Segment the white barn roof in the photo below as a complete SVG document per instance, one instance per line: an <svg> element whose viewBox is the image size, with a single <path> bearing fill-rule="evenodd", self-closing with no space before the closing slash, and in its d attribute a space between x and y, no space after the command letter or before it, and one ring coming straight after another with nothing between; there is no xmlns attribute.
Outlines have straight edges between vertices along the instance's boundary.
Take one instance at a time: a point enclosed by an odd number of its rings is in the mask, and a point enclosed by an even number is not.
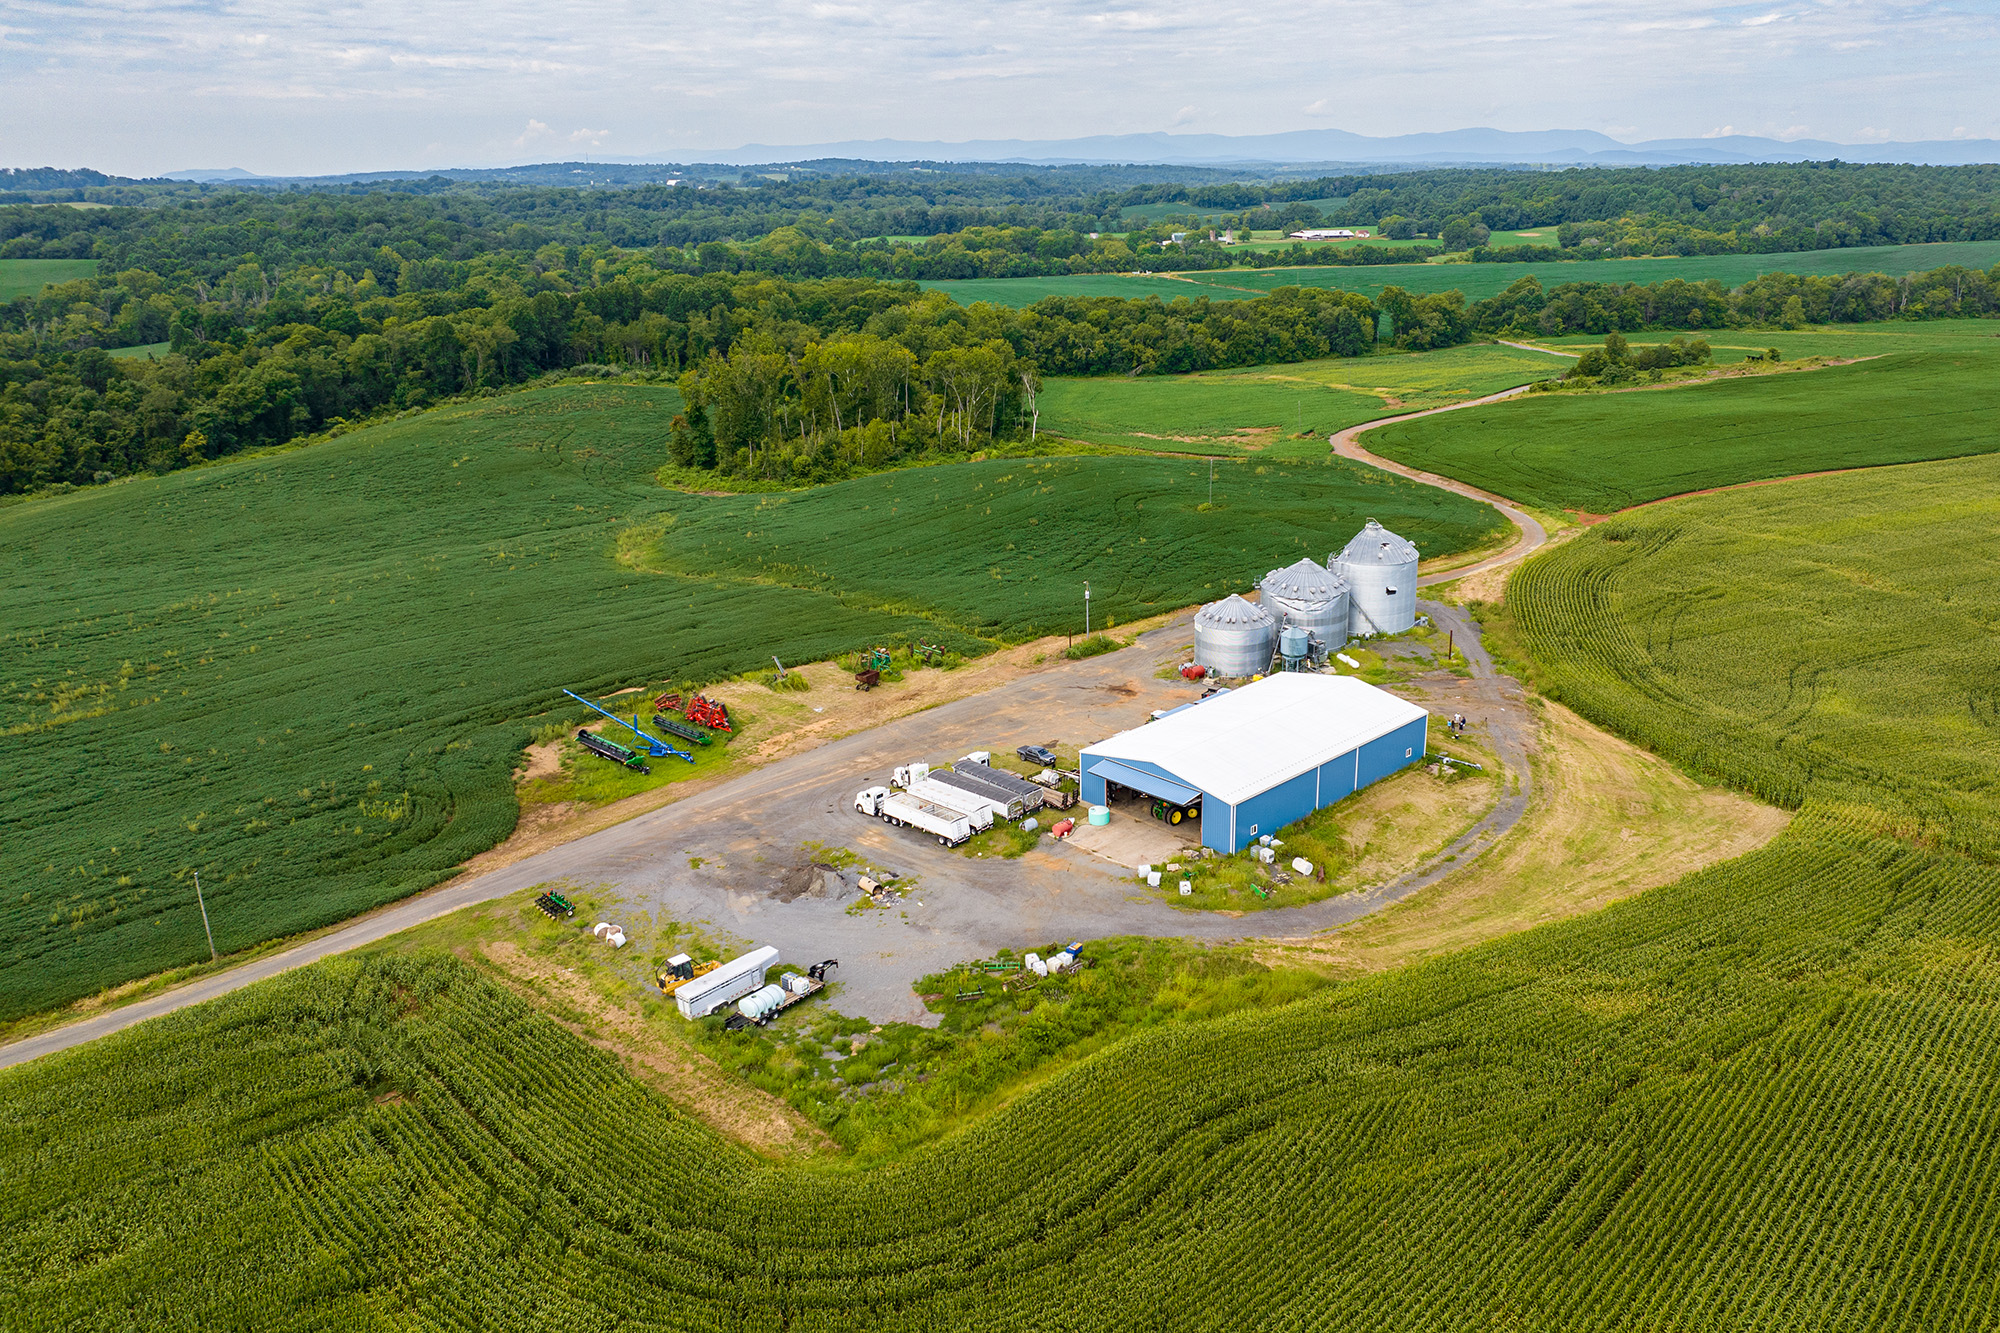
<svg viewBox="0 0 2000 1333"><path fill-rule="evenodd" d="M1239 803L1426 715L1425 709L1352 677L1286 672L1219 695L1140 727L1084 748L1088 757L1151 763L1222 802Z"/></svg>

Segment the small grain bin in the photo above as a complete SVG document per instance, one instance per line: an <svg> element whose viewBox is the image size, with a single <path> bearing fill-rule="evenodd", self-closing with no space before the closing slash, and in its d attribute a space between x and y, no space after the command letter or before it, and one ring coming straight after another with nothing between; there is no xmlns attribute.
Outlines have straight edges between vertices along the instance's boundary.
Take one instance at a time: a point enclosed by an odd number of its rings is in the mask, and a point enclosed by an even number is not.
<svg viewBox="0 0 2000 1333"><path fill-rule="evenodd" d="M1371 518L1357 535L1329 561L1329 567L1338 567L1348 582L1351 613L1348 627L1353 635L1400 634L1414 627L1416 612L1416 584L1419 553L1413 544L1389 531Z"/></svg>
<svg viewBox="0 0 2000 1333"><path fill-rule="evenodd" d="M1303 670L1308 666L1311 655L1311 635L1302 627L1286 623L1281 629L1279 636L1279 652L1285 671Z"/></svg>
<svg viewBox="0 0 2000 1333"><path fill-rule="evenodd" d="M1233 594L1222 600L1205 606L1194 617L1196 661L1218 675L1226 677L1246 677L1268 671L1275 650L1278 627L1272 613Z"/></svg>
<svg viewBox="0 0 2000 1333"><path fill-rule="evenodd" d="M1348 638L1351 613L1348 579L1337 571L1303 558L1290 567L1269 572L1260 584L1260 604L1284 626L1298 626L1317 640L1311 655L1315 661L1324 661L1327 654L1342 646Z"/></svg>

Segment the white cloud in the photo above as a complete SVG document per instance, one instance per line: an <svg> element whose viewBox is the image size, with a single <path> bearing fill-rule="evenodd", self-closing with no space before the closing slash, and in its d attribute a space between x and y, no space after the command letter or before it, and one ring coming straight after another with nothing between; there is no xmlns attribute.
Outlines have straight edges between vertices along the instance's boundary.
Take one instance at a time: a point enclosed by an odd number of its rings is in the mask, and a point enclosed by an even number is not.
<svg viewBox="0 0 2000 1333"><path fill-rule="evenodd" d="M1113 0L1016 0L1005 7L965 0L778 0L697 8L688 1L593 0L558 8L527 0L356 0L309 8L292 0L7 0L0 36L0 79L33 91L0 101L0 158L15 166L69 161L125 171L159 170L197 161L286 173L516 161L582 144L680 158L748 142L788 145L883 137L952 141L1193 129L1240 135L1332 124L1368 135L1492 125L1505 129L1598 128L1624 140L1701 134L1703 111L1717 134L1800 134L1853 143L1864 126L1897 125L1897 137L2000 137L2000 106L1984 93L2000 60L2000 8L1985 0L1689 0L1658 18L1596 0L1347 0L1321 7Z"/></svg>

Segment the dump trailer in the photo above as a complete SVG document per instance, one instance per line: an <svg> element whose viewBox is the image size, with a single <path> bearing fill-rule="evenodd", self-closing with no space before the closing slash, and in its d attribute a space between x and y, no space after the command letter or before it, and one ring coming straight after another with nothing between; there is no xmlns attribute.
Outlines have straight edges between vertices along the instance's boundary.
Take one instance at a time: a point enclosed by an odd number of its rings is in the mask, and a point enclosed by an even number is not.
<svg viewBox="0 0 2000 1333"><path fill-rule="evenodd" d="M1003 805L981 796L938 781L936 774L911 784L907 790L910 795L926 802L964 815L974 831L983 831L991 827L997 817L1004 818L1006 813Z"/></svg>
<svg viewBox="0 0 2000 1333"><path fill-rule="evenodd" d="M930 774L932 780L984 798L994 803L1004 819L1017 820L1040 808L1044 801L1045 789L1014 774L976 762L962 761L950 771L936 770Z"/></svg>
<svg viewBox="0 0 2000 1333"><path fill-rule="evenodd" d="M641 773L650 773L650 766L635 752L615 742L609 741L586 730L579 730L575 739L584 749Z"/></svg>
<svg viewBox="0 0 2000 1333"><path fill-rule="evenodd" d="M779 962L779 951L766 945L729 961L703 975L682 982L673 992L676 1004L682 1016L691 1020L705 1017L765 985L765 971Z"/></svg>
<svg viewBox="0 0 2000 1333"><path fill-rule="evenodd" d="M872 787L857 793L856 809L896 826L920 828L936 836L940 845L957 846L969 839L973 831L969 820L963 815L905 793L893 793L886 787Z"/></svg>

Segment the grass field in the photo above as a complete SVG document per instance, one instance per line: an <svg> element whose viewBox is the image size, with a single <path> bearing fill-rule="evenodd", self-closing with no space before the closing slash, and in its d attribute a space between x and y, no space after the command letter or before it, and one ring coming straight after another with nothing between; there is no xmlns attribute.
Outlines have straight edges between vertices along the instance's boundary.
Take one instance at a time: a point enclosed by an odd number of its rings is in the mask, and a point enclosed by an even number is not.
<svg viewBox="0 0 2000 1333"><path fill-rule="evenodd" d="M1461 290L1469 302L1492 296L1530 273L1548 287L1570 282L1654 283L1673 278L1696 281L1714 278L1733 288L1767 271L1822 275L1871 270L1897 275L1955 264L1984 269L2000 263L2000 240L1824 250L1800 253L1651 258L1535 264L1411 264L1219 270L1186 274L1182 279L1104 275L1025 279L986 279L922 284L947 291L961 305L981 300L1021 308L1049 295L1121 295L1130 297L1192 295L1188 283L1207 289L1211 299L1247 299L1282 286L1331 287L1376 296L1389 284L1417 293Z"/></svg>
<svg viewBox="0 0 2000 1333"><path fill-rule="evenodd" d="M1044 431L1092 442L1163 452L1324 459L1329 433L1402 410L1416 410L1487 394L1560 372L1567 362L1553 356L1483 343L1424 354L1392 353L1170 377L1053 379L1047 382L1039 401Z"/></svg>
<svg viewBox="0 0 2000 1333"><path fill-rule="evenodd" d="M2000 341L1993 350L1898 352L1849 365L1654 390L1582 395L1536 395L1369 431L1361 443L1382 456L1456 478L1533 507L1607 513L1684 492L1805 472L1945 458L2000 450Z"/></svg>
<svg viewBox="0 0 2000 1333"><path fill-rule="evenodd" d="M668 677L714 678L753 668L770 652L805 661L877 639L939 636L928 620L847 607L822 594L737 582L721 585L637 575L613 558L617 533L682 499L651 484L674 391L575 386L442 411L286 454L225 464L0 509L0 741L9 778L0 805L0 1017L9 1018L207 954L190 878L198 869L222 950L339 919L430 884L513 828L512 762L536 721L583 714L558 688L588 693Z"/></svg>
<svg viewBox="0 0 2000 1333"><path fill-rule="evenodd" d="M791 494L710 499L684 505L641 559L645 564L697 577L728 571L840 595L847 603L924 607L970 634L1016 638L1080 629L1082 582L1091 581L1094 609L1108 627L1245 589L1264 572L1307 555L1323 560L1371 515L1416 543L1427 557L1480 546L1498 533L1498 516L1487 507L1371 469L1342 462L1230 463L1216 469L1213 510L1208 510L1209 468L1199 463L1139 457L1057 457L892 472Z"/></svg>
<svg viewBox="0 0 2000 1333"><path fill-rule="evenodd" d="M1649 331L1628 335L1632 346L1641 347L1669 342L1673 337L1701 338L1710 343L1716 364L1729 365L1754 357L1775 346L1787 361L1810 357L1871 357L1897 352L1948 351L2000 356L2000 320L1967 320L1903 321L1810 327L1797 330L1776 329ZM1578 352L1604 343L1600 335L1578 335L1534 340L1536 345Z"/></svg>
<svg viewBox="0 0 2000 1333"><path fill-rule="evenodd" d="M1988 456L1805 480L1682 502L1615 518L1527 566L1510 586L1524 637L1565 701L1592 718L1668 755L1784 805L1849 803L1894 813L1912 832L1992 860L2000 851L2000 689L1991 649L2000 618L2000 457Z"/></svg>
<svg viewBox="0 0 2000 1333"><path fill-rule="evenodd" d="M72 281L95 275L98 261L91 259L0 259L0 302L10 301L20 296L37 294L46 284Z"/></svg>
<svg viewBox="0 0 2000 1333"><path fill-rule="evenodd" d="M166 356L172 347L168 341L157 343L120 348L108 349L108 355L116 359L135 359L142 360Z"/></svg>

